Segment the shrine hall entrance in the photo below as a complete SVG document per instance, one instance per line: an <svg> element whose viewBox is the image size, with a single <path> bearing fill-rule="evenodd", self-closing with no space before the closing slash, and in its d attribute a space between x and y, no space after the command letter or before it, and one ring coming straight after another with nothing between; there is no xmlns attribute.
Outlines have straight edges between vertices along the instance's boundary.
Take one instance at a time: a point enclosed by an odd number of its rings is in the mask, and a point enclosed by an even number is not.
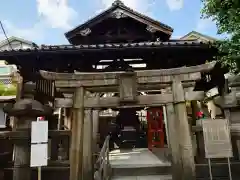
<svg viewBox="0 0 240 180"><path fill-rule="evenodd" d="M145 148L151 150L154 148L163 148L167 146L166 123L166 113L164 113L164 107L145 108L140 110L136 108L122 109L118 111L112 111L112 109L102 114L101 121L108 121L100 124L100 138L101 136L100 149L103 146L106 135L110 135L110 140L109 147L110 145L110 150L119 149ZM116 114L116 116L112 117L110 116Z"/></svg>

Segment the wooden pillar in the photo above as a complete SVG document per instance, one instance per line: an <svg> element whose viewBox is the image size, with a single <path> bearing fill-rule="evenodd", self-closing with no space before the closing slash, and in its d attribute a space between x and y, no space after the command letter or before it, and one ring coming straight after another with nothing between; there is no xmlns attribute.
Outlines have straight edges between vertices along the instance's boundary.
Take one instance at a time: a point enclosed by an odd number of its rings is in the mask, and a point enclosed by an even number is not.
<svg viewBox="0 0 240 180"><path fill-rule="evenodd" d="M84 88L82 87L78 87L75 92L73 102L74 100L73 109L73 118L71 142L71 146L70 163L70 180L83 180L82 176L83 150L83 135L84 115Z"/></svg>
<svg viewBox="0 0 240 180"><path fill-rule="evenodd" d="M181 152L182 160L183 171L182 176L182 180L195 180L196 178L195 165L194 158L193 154L192 141L189 124L188 121L186 105L185 98L184 90L181 81L180 81L178 76L174 76L173 79L172 89L174 101L174 107L176 115L176 121L178 121L179 125L180 152Z"/></svg>
<svg viewBox="0 0 240 180"><path fill-rule="evenodd" d="M93 179L93 146L92 148L93 142L92 144L93 136L93 125L92 110L85 110L84 128L84 135L83 158L83 179Z"/></svg>
<svg viewBox="0 0 240 180"><path fill-rule="evenodd" d="M168 127L167 132L168 130L169 144L168 143L170 150L171 148L172 160L172 170L173 168L172 175L172 180L179 180L179 177L181 177L182 169L182 162L181 155L179 151L180 146L179 145L180 140L179 135L179 133L178 122L176 118L173 104L167 104L166 107L166 111Z"/></svg>
<svg viewBox="0 0 240 180"><path fill-rule="evenodd" d="M28 140L24 139L23 140L19 140L15 143L14 148L14 166L16 167L13 171L13 180L30 180L31 178L31 169L29 168L30 158L30 146ZM31 127L31 122L35 120L34 118L26 117L20 117L22 118L18 118L15 125L15 129L18 131L30 131Z"/></svg>

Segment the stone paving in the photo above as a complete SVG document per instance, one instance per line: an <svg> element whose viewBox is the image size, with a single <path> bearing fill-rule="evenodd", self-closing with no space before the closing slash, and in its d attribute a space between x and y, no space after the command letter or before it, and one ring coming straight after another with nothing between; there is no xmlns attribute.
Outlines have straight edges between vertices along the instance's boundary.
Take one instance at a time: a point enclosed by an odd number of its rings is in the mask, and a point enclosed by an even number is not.
<svg viewBox="0 0 240 180"><path fill-rule="evenodd" d="M155 168L159 169L162 167L170 167L171 163L165 158L160 158L155 155L150 151L147 149L134 149L130 150L115 150L110 153L110 163L112 170L113 168L114 175L111 180L146 180L144 179L153 180L171 180L171 175L167 175L157 174L152 175L151 173L155 171ZM148 174L150 173L151 175ZM131 174L130 176L128 175Z"/></svg>

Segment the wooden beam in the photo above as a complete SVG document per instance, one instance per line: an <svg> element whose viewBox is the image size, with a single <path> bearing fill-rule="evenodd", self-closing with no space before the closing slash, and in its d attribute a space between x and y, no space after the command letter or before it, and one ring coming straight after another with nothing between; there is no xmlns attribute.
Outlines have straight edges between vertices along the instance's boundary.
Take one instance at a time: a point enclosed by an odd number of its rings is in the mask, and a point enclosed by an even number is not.
<svg viewBox="0 0 240 180"><path fill-rule="evenodd" d="M117 74L119 75L114 78L103 78L97 79L98 77L95 78L93 75L91 79L81 79L83 80L74 79L68 80L70 79L62 80L55 80L55 87L58 88L74 88L82 86L87 87L105 87L118 86L119 84L119 76L120 76L125 73L121 73L123 74ZM137 76L136 79L137 83L140 84L146 85L153 84L160 84L158 83L165 84L171 84L172 82L172 76L170 75L163 75L161 76L156 75L152 76ZM199 72L195 72L197 73L179 74L181 81L192 82L190 81L195 81L201 79L201 73Z"/></svg>
<svg viewBox="0 0 240 180"><path fill-rule="evenodd" d="M158 94L156 95L145 95L137 96L137 100L136 103L130 104L126 104L124 105L120 103L120 98L118 97L111 97L93 98L95 97L89 98L85 98L84 103L84 107L87 108L113 108L117 107L117 108L138 107L146 107L161 106L168 103L173 103L173 98L172 94ZM73 102L72 98L56 98L54 104L56 108L59 107L72 107L73 103ZM186 92L185 95L185 100L202 100L204 97L204 92L200 91L195 91L197 92L191 91L193 92Z"/></svg>
<svg viewBox="0 0 240 180"><path fill-rule="evenodd" d="M137 84L137 90L143 92L151 92L151 91L163 89L171 86L171 84ZM86 90L92 92L114 92L114 93L118 92L119 88L118 86L105 86L103 87L86 87ZM65 87L61 88L57 88L58 93L59 92L66 93L73 93L75 89L74 87ZM194 87L195 86L195 82L184 82L182 83L184 88Z"/></svg>
<svg viewBox="0 0 240 180"><path fill-rule="evenodd" d="M114 80L118 79L119 75L120 74L127 73L125 72L111 72L89 73L83 72L85 73L61 73L51 72L40 70L40 74L44 79L53 80L69 80L86 81L105 80L107 79ZM200 72L207 72L211 71L214 67L216 63L217 62L210 62L212 63L208 63L200 65L188 67L184 67L168 69L152 70L135 71L137 77L156 77L163 76L163 77L176 75L189 74L193 73L194 74Z"/></svg>

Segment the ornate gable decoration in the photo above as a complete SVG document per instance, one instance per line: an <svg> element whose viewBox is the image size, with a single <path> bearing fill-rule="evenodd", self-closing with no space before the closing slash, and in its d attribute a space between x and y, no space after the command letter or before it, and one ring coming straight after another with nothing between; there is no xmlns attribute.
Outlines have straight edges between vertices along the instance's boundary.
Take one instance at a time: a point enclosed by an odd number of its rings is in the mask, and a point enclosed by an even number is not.
<svg viewBox="0 0 240 180"><path fill-rule="evenodd" d="M89 28L87 28L81 31L80 32L81 37L82 36L86 36L90 34L91 33L91 29Z"/></svg>
<svg viewBox="0 0 240 180"><path fill-rule="evenodd" d="M146 29L148 31L152 33L154 33L158 30L152 26L148 25Z"/></svg>
<svg viewBox="0 0 240 180"><path fill-rule="evenodd" d="M125 11L118 9L117 9L111 13L111 17L118 19L124 18L128 16L123 12Z"/></svg>

